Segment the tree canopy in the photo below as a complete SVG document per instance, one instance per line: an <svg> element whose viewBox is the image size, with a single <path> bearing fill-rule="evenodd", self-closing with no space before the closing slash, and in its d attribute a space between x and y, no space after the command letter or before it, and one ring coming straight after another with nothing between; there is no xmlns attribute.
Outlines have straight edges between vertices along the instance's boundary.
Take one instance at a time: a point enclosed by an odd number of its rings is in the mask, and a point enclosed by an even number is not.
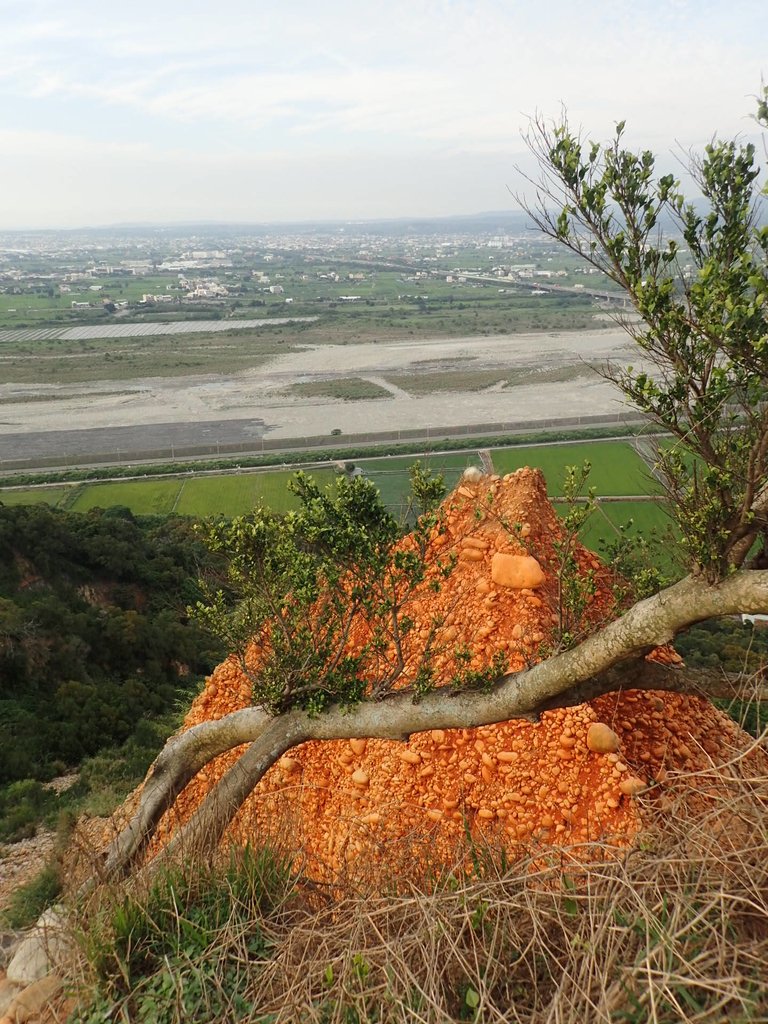
<svg viewBox="0 0 768 1024"><path fill-rule="evenodd" d="M164 520L136 519L126 510L91 510L87 515L51 509L44 505L9 507L0 504L0 784L30 776L44 779L111 744L125 740L144 716L167 711L190 685L183 678L207 672L221 651L187 615L186 606L198 594L195 578L210 555L194 533L192 522L178 518Z"/></svg>
<svg viewBox="0 0 768 1024"><path fill-rule="evenodd" d="M715 579L742 565L761 548L763 559L768 551L768 393L768 228L760 208L760 169L754 144L713 140L701 156L691 156L687 167L702 196L698 201L687 200L673 174L655 176L656 158L651 151L633 152L623 147L625 122L618 123L613 139L605 145L587 140L564 119L556 123L534 118L526 140L540 167L535 202L521 202L538 227L603 272L625 291L637 315L621 323L637 346L642 368L606 369L608 375L633 404L670 433L676 443L657 446L658 464L692 569ZM768 127L768 90L758 104L757 120Z"/></svg>

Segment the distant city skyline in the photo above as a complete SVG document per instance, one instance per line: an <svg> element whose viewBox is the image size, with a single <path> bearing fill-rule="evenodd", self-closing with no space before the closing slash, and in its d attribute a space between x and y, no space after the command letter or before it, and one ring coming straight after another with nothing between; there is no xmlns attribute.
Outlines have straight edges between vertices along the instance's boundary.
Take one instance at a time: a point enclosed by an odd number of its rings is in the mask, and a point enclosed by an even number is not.
<svg viewBox="0 0 768 1024"><path fill-rule="evenodd" d="M514 165L531 166L519 133L531 113L556 116L564 103L572 120L596 139L606 138L616 120L627 119L627 142L663 154L664 170L679 171L680 150L700 150L713 136L757 138L753 97L768 74L768 6L761 0L654 0L577 5L559 0L424 0L319 4L303 0L223 0L202 10L177 0L106 7L94 0L0 0L0 148L0 229L71 228L137 222L260 222L441 216L513 208L510 191L523 187Z"/></svg>

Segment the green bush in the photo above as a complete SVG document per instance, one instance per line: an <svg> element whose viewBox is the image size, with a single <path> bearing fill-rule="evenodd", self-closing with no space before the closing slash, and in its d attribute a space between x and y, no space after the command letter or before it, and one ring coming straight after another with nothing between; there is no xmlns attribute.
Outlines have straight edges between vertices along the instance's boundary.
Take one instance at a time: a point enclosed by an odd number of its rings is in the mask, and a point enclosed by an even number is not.
<svg viewBox="0 0 768 1024"><path fill-rule="evenodd" d="M249 847L232 853L223 868L196 864L172 868L160 875L141 898L130 892L98 913L85 934L84 951L96 981L91 1003L75 1013L74 1024L93 1024L104 1019L104 1009L120 1004L124 1019L155 1024L180 1020L202 1024L215 1020L238 1019L248 1011L247 986L253 979L253 963L266 960L271 948L262 926L263 919L283 904L292 887L289 864L265 847L257 851Z"/></svg>
<svg viewBox="0 0 768 1024"><path fill-rule="evenodd" d="M197 600L197 572L212 561L196 534L194 519L136 520L118 509L77 514L39 506L0 506L0 724L0 783L31 777L47 780L64 766L75 766L85 757L129 738L143 718L168 712L180 694L183 677L193 678L209 671L223 652L213 649L212 642L188 617L187 606Z"/></svg>
<svg viewBox="0 0 768 1024"><path fill-rule="evenodd" d="M0 790L0 840L14 842L34 836L44 811L55 801L55 794L45 789L39 781L27 779L13 783Z"/></svg>
<svg viewBox="0 0 768 1024"><path fill-rule="evenodd" d="M57 867L48 865L26 885L16 888L12 894L8 907L0 916L3 925L14 930L26 928L35 923L42 912L56 900L62 889L61 878Z"/></svg>

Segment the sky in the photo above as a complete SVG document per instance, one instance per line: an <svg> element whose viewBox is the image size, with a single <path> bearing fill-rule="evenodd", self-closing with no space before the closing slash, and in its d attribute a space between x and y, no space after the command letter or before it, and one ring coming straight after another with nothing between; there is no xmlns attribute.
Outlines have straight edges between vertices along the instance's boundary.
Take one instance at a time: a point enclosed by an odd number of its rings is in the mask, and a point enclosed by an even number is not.
<svg viewBox="0 0 768 1024"><path fill-rule="evenodd" d="M702 148L714 135L756 137L754 97L768 73L768 4L763 0L595 0L354 0L135 0L122 4L92 0L0 0L0 230L94 226L119 223L201 221L251 222L434 216L514 208L511 194L525 185L517 168L533 170L521 136L531 115L557 116L562 106L590 138L605 139L617 120L626 119L630 144L659 152L662 166L676 170L681 153Z"/></svg>

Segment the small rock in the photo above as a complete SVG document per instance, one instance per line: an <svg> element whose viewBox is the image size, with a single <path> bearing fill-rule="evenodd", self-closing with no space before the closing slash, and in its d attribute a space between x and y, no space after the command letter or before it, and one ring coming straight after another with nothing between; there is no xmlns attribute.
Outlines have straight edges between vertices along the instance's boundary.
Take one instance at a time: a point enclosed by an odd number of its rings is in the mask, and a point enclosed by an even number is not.
<svg viewBox="0 0 768 1024"><path fill-rule="evenodd" d="M410 750L406 750L398 754L399 759L411 765L420 763L421 757L418 752Z"/></svg>
<svg viewBox="0 0 768 1024"><path fill-rule="evenodd" d="M10 981L26 987L50 974L52 965L66 952L69 944L64 932L64 915L60 909L53 907L44 912L27 938L21 942L7 968L7 977Z"/></svg>
<svg viewBox="0 0 768 1024"><path fill-rule="evenodd" d="M9 1007L22 990L20 986L12 982L5 978L0 983L0 1016L4 1015Z"/></svg>
<svg viewBox="0 0 768 1024"><path fill-rule="evenodd" d="M619 785L619 789L624 795L631 796L635 796L643 792L648 788L646 782L641 778L633 776L629 776L622 779Z"/></svg>
<svg viewBox="0 0 768 1024"><path fill-rule="evenodd" d="M352 774L351 779L354 785L361 788L366 788L369 784L369 778L366 772L361 769L358 769Z"/></svg>
<svg viewBox="0 0 768 1024"><path fill-rule="evenodd" d="M587 732L587 746L590 751L598 753L612 753L618 750L620 743L618 735L605 723L598 722L591 724Z"/></svg>
<svg viewBox="0 0 768 1024"><path fill-rule="evenodd" d="M461 544L463 548L474 548L484 552L488 550L488 542L480 538L471 536L467 536L462 539Z"/></svg>
<svg viewBox="0 0 768 1024"><path fill-rule="evenodd" d="M55 975L48 974L25 988L16 996L7 1009L7 1017L16 1024L24 1024L38 1016L44 1008L63 988L62 979Z"/></svg>
<svg viewBox="0 0 768 1024"><path fill-rule="evenodd" d="M514 555L501 552L497 552L492 558L491 573L493 582L500 586L518 590L535 588L541 586L545 579L545 575L538 561L530 555Z"/></svg>

